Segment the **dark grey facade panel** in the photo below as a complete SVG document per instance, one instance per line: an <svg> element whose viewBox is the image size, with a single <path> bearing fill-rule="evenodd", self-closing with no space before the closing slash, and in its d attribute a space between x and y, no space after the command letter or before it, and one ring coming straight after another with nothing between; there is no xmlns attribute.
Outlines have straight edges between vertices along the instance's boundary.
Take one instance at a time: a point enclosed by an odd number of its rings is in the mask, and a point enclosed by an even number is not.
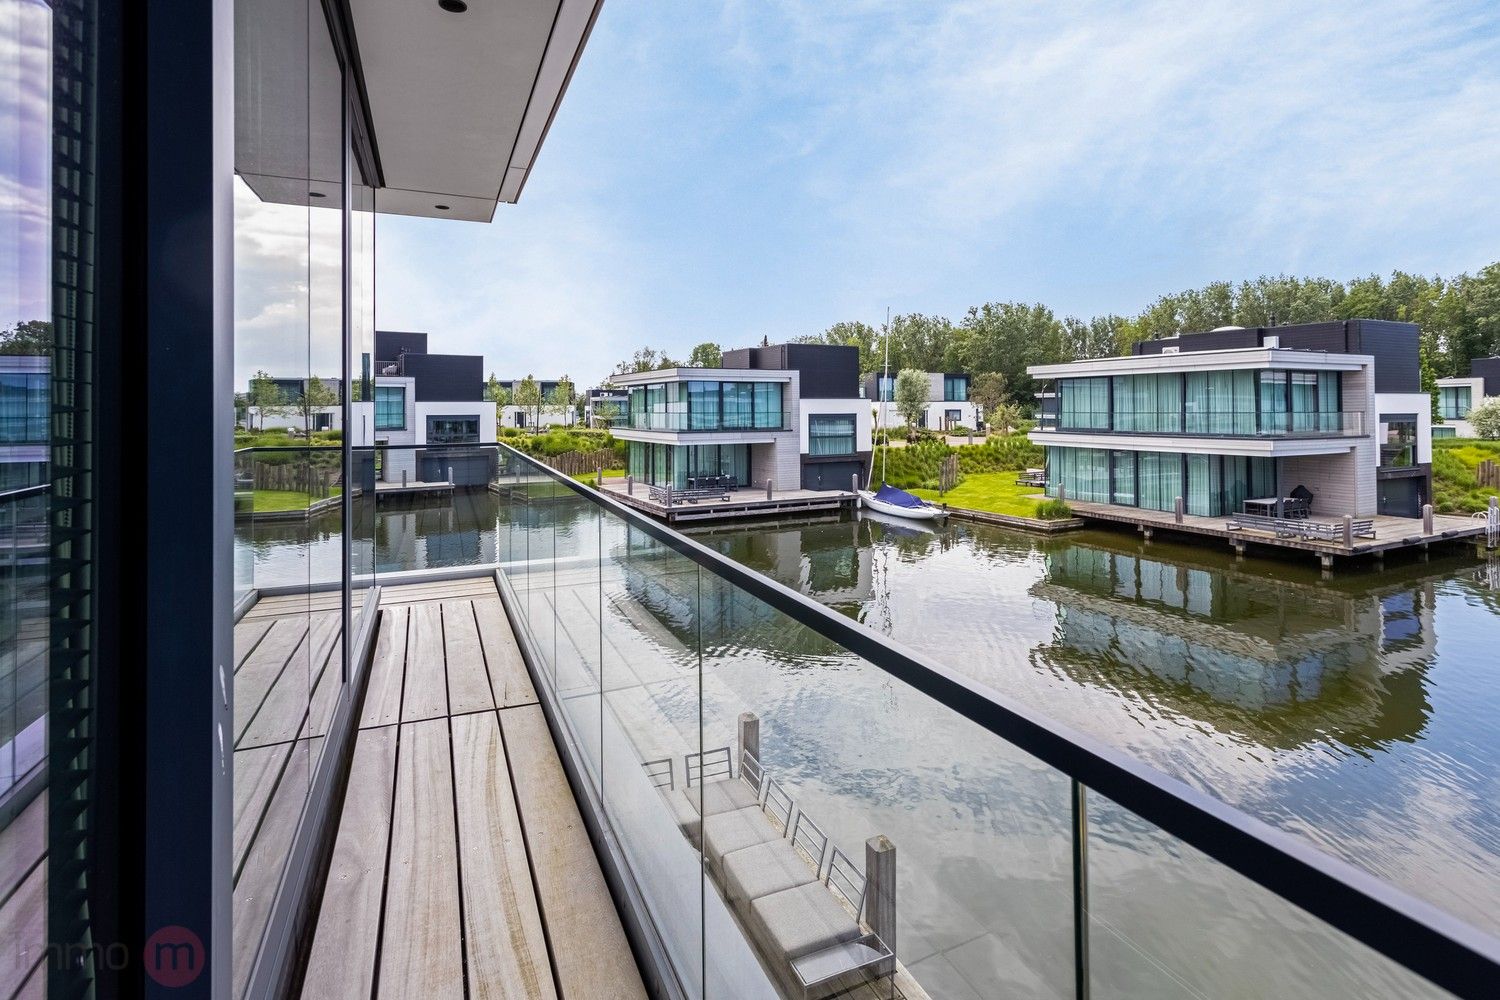
<svg viewBox="0 0 1500 1000"><path fill-rule="evenodd" d="M1300 324L1269 328L1261 330L1261 343L1264 344L1267 338L1278 337L1280 347L1286 349L1317 351L1332 353L1356 353L1350 341L1350 333L1342 321L1320 323Z"/></svg>
<svg viewBox="0 0 1500 1000"><path fill-rule="evenodd" d="M1372 355L1375 360L1375 391L1382 393L1416 393L1421 391L1419 346L1420 330L1416 324L1376 320L1352 320L1349 324L1350 352Z"/></svg>
<svg viewBox="0 0 1500 1000"><path fill-rule="evenodd" d="M384 331L376 330L375 353L377 361L392 362L398 358L403 350L409 355L416 354L426 355L428 351L428 334L422 332Z"/></svg>
<svg viewBox="0 0 1500 1000"><path fill-rule="evenodd" d="M405 358L404 373L415 380L414 397L415 402L442 401L480 402L484 397L483 356L425 354L409 355Z"/></svg>
<svg viewBox="0 0 1500 1000"><path fill-rule="evenodd" d="M1470 377L1483 379L1483 390L1485 396L1500 396L1500 357L1475 359L1471 362Z"/></svg>
<svg viewBox="0 0 1500 1000"><path fill-rule="evenodd" d="M734 349L723 352L722 366L726 369L765 370L794 370L799 373L800 397L808 399L835 399L856 398L859 394L859 349L851 346L812 344L784 344L779 345Z"/></svg>

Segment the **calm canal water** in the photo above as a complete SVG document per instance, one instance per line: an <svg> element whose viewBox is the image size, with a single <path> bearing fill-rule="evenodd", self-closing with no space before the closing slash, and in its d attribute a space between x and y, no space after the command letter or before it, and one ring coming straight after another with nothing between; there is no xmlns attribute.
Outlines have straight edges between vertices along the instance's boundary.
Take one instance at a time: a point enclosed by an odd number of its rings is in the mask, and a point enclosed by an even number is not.
<svg viewBox="0 0 1500 1000"><path fill-rule="evenodd" d="M1384 572L1340 573L1326 581L1306 562L1234 558L1215 549L1092 531L1047 538L957 522L937 530L864 516L811 522L743 524L692 531L704 543L1080 731L1086 732L1491 931L1500 931L1500 654L1500 564L1458 553L1390 562ZM715 636L716 677L793 737L781 759L767 749L768 762L819 809L818 817L847 851L869 834L872 821L904 848L901 954L934 998L1071 993L1065 814L1052 777L963 734L949 716L892 693L890 680L813 638L753 626ZM1415 989L1353 950L1337 946L1141 825L1101 802L1090 867L1098 873L1095 988L1123 996L1406 996ZM563 512L539 523L512 524L504 504L482 492L437 505L381 512L370 528L379 571L497 561L517 532L542 531L559 557L599 542L598 524ZM307 526L243 526L239 540L240 574L261 584L305 580L339 552L336 520L325 518ZM668 644L669 602L641 601L643 640ZM1011 799L1015 829L993 827L1000 798ZM1008 862L994 847L1008 841L1028 845ZM1054 856L1053 870L1038 871L1034 859Z"/></svg>

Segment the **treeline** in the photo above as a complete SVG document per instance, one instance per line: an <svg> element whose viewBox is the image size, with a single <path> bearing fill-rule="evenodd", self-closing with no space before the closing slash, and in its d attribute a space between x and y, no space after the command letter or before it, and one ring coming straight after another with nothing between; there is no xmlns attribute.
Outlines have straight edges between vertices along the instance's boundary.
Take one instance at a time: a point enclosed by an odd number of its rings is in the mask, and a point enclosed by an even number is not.
<svg viewBox="0 0 1500 1000"><path fill-rule="evenodd" d="M1343 282L1325 278L1266 276L1238 283L1220 282L1161 297L1135 316L1060 317L1043 304L997 302L971 307L960 320L917 314L899 315L878 327L858 321L838 323L818 334L797 338L799 342L850 345L860 350L862 372L879 371L887 337L890 341L890 370L957 371L1000 374L1007 397L1029 405L1035 387L1025 373L1027 366L1130 353L1132 345L1143 340L1230 325L1250 327L1362 318L1407 321L1421 325L1423 362L1431 377L1467 374L1470 359L1500 354L1500 262L1477 272L1448 279L1394 272L1387 280L1375 275Z"/></svg>

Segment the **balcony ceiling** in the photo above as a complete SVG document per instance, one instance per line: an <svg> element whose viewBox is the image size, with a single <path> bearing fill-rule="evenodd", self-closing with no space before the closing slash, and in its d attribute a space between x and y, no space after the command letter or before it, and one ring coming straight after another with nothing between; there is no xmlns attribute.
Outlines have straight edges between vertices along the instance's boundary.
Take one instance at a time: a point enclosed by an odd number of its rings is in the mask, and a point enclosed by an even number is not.
<svg viewBox="0 0 1500 1000"><path fill-rule="evenodd" d="M377 195L377 210L382 212L490 222L498 202L514 203L518 198L603 0L471 0L465 13L448 13L434 0L348 0L385 186Z"/></svg>

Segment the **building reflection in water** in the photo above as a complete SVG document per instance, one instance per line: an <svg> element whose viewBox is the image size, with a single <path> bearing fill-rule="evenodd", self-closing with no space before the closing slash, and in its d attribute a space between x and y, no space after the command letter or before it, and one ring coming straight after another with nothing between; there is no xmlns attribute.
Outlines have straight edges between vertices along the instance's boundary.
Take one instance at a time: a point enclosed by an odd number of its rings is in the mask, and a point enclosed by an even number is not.
<svg viewBox="0 0 1500 1000"><path fill-rule="evenodd" d="M1057 607L1053 638L1033 650L1033 662L1079 683L1106 688L1280 750L1331 739L1355 749L1373 749L1390 741L1416 739L1431 714L1423 683L1435 651L1435 583L1447 574L1355 592L1257 575L1230 567L1185 564L1177 552L1171 561L1095 545L1067 544L1047 552L1044 573L1030 592Z"/></svg>

